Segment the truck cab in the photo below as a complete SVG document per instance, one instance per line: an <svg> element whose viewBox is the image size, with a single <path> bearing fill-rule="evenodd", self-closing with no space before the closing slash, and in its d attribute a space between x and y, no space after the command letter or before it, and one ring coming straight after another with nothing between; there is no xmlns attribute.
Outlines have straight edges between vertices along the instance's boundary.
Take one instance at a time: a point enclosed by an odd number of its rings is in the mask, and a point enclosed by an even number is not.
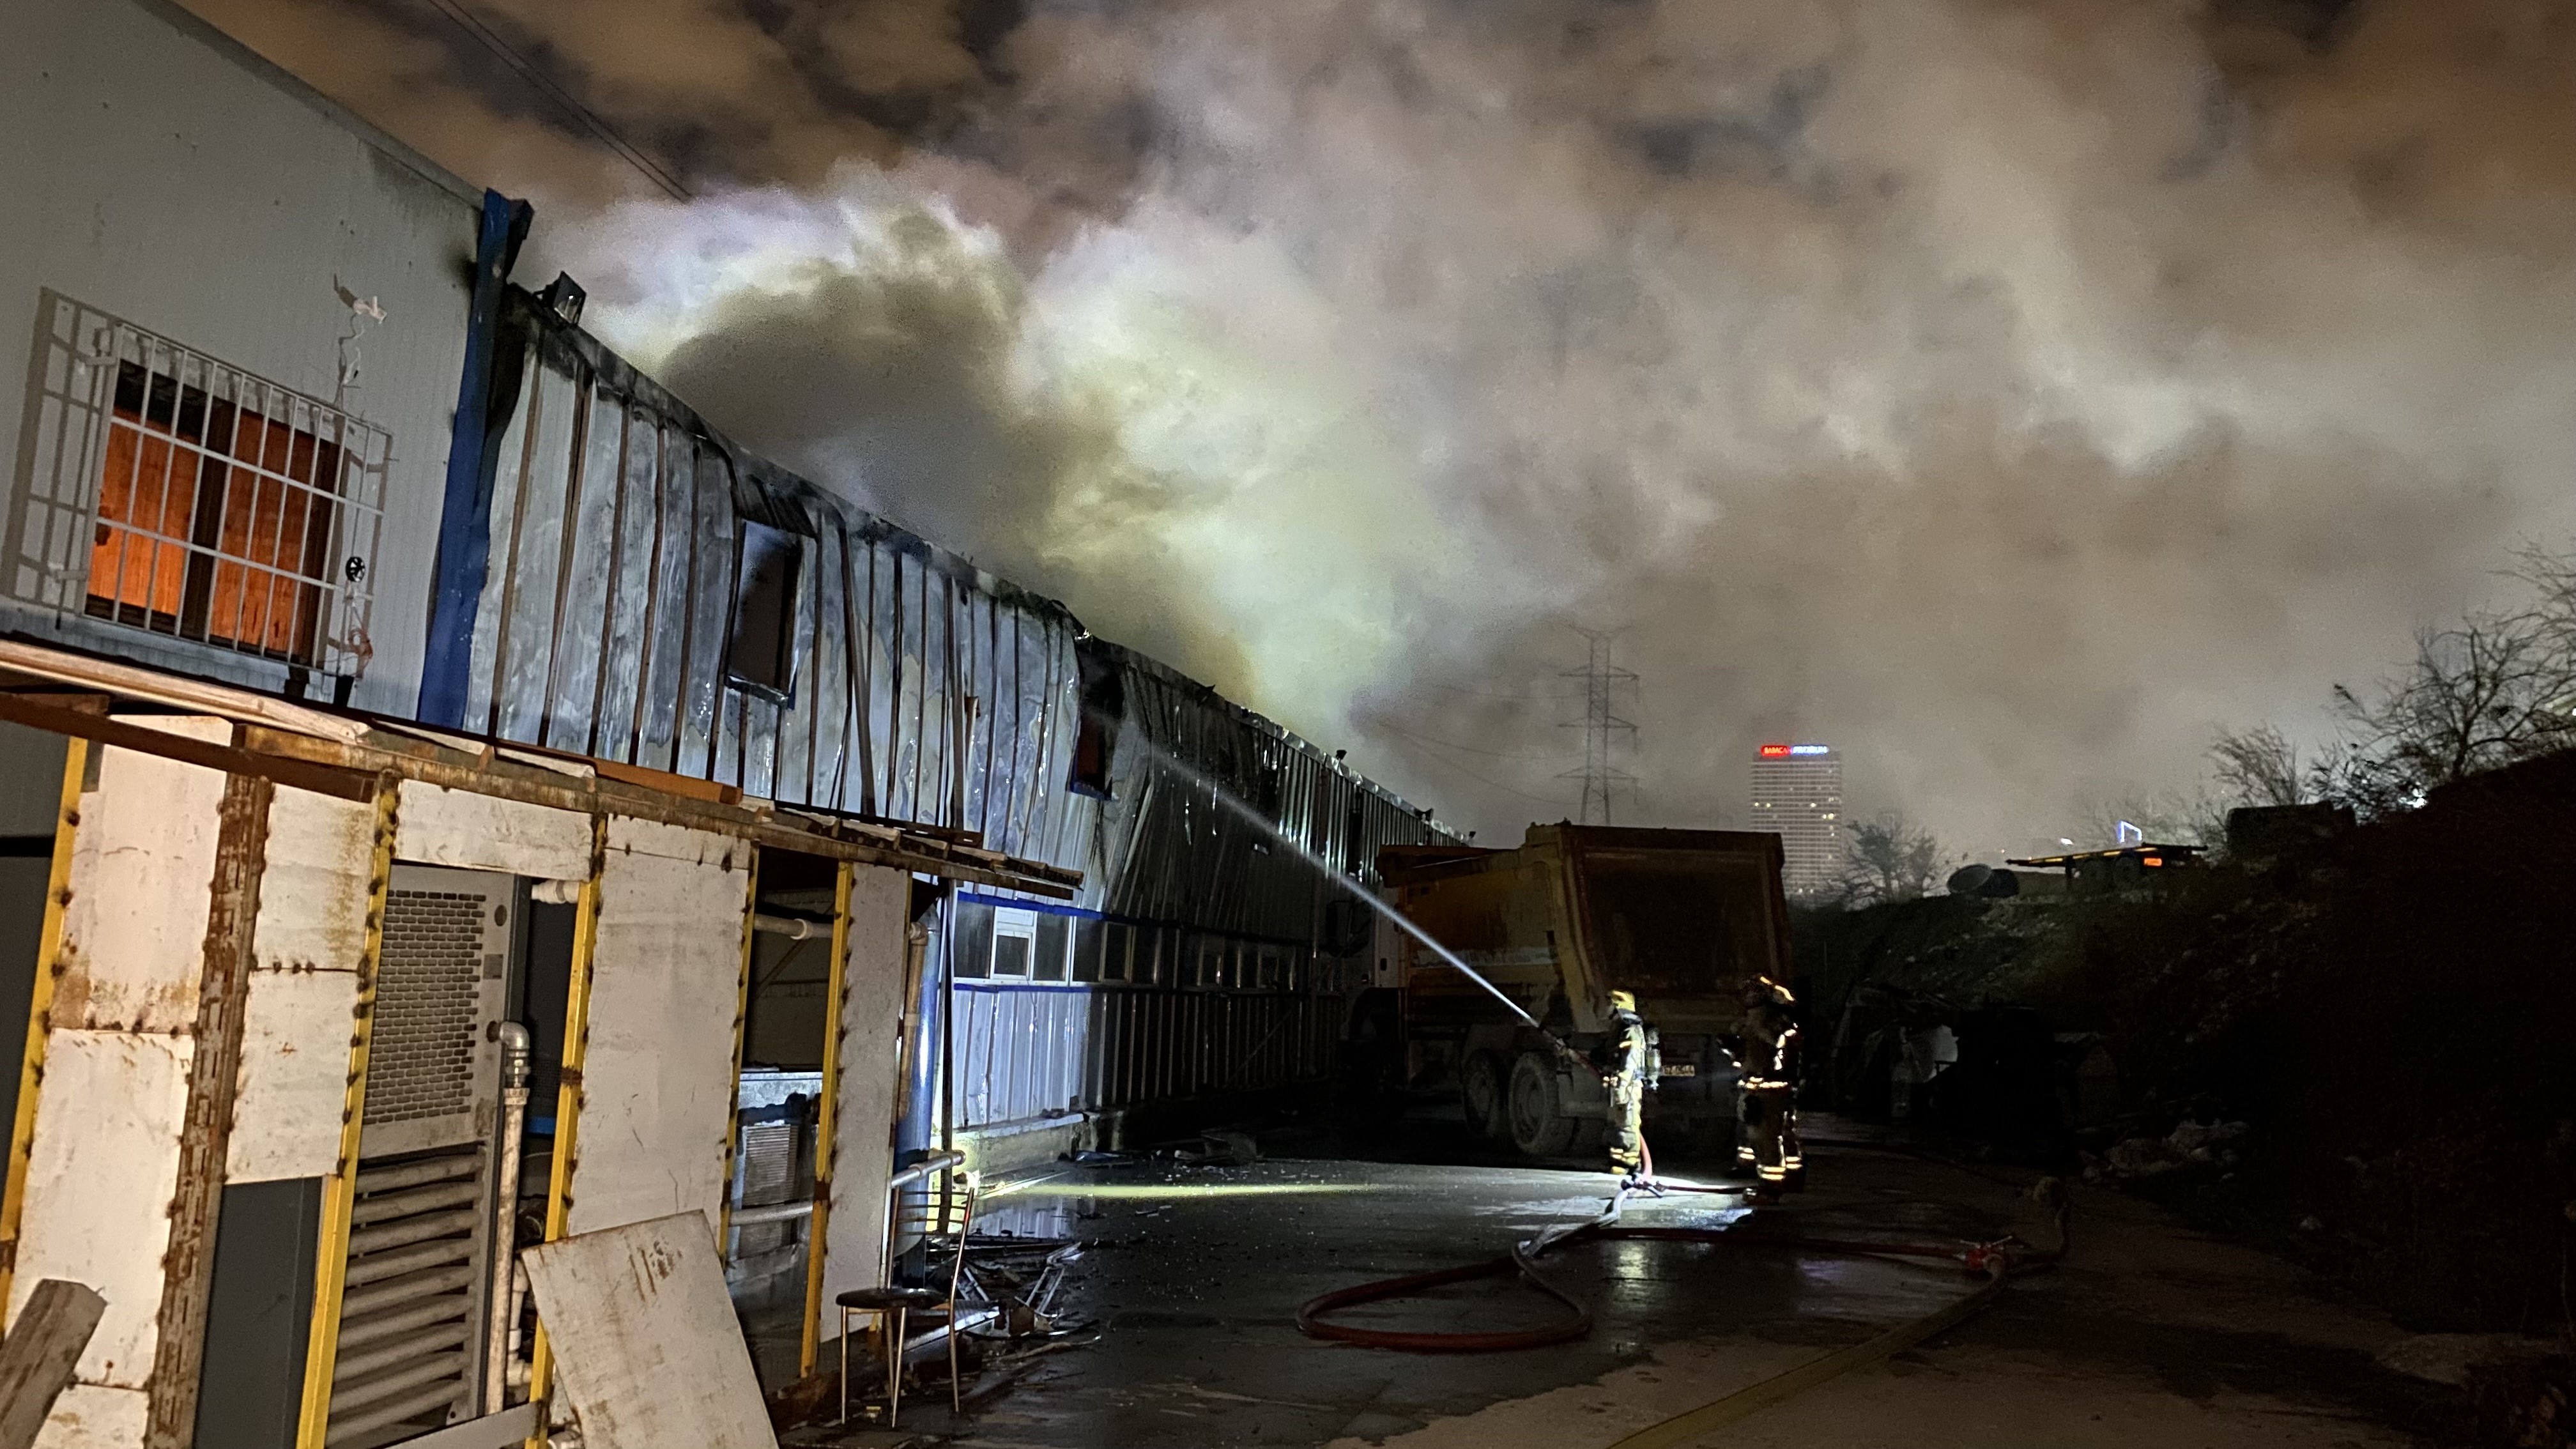
<svg viewBox="0 0 2576 1449"><path fill-rule="evenodd" d="M1744 988L1757 978L1789 979L1789 941L1779 836L1768 833L1558 825L1532 825L1517 849L1431 845L1388 848L1378 862L1395 909L1469 963L1546 1028L1535 1031L1452 967L1390 924L1381 928L1377 1033L1402 1054L1402 1078L1412 1088L1457 1091L1471 1130L1534 1157L1554 1156L1597 1142L1610 1104L1593 1060L1610 1031L1609 992L1625 989L1661 1039L1661 1083L1646 1105L1649 1140L1731 1148L1736 1115L1733 1047L1745 1026ZM1551 1034L1576 1052L1571 1061L1547 1039Z"/></svg>

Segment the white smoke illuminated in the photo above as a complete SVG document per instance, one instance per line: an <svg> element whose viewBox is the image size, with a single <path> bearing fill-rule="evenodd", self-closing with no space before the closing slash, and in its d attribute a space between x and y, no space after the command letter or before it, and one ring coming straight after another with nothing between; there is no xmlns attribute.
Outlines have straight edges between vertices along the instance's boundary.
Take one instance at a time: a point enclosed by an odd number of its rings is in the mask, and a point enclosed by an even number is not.
<svg viewBox="0 0 2576 1449"><path fill-rule="evenodd" d="M680 82L659 42L601 48L589 6L485 2L586 66L584 94L699 162L700 201L601 204L597 155L455 88L408 31L399 87L351 75L350 12L296 0L200 0L228 23L256 13L398 132L440 137L459 170L541 193L539 252L587 281L611 337L743 442L1067 602L1096 630L1164 656L1489 833L1570 809L1566 624L1624 626L1620 659L1645 675L1632 819L1681 825L1740 818L1746 760L1761 737L1827 738L1845 751L1859 809L1900 804L1967 849L2071 834L2082 802L2184 785L2218 726L2284 719L2404 650L2409 627L2478 600L2513 544L2576 528L2576 0L1158 0L980 5L831 0L789 17L714 0L633 0L613 24L711 57Z"/></svg>

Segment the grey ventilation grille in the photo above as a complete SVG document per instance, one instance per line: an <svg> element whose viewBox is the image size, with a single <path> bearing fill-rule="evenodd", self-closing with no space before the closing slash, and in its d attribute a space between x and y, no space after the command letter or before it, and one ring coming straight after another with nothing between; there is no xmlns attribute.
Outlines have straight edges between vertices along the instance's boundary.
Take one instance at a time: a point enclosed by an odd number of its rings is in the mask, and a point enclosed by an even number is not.
<svg viewBox="0 0 2576 1449"><path fill-rule="evenodd" d="M416 1437L469 1408L468 1391L475 1380L487 1217L482 1180L483 1148L479 1145L395 1162L362 1162L357 1175L325 1449L362 1449Z"/></svg>
<svg viewBox="0 0 2576 1449"><path fill-rule="evenodd" d="M373 1125L442 1118L472 1111L478 1004L484 967L483 922L490 903L480 894L395 889L388 893L368 1070L364 1122Z"/></svg>

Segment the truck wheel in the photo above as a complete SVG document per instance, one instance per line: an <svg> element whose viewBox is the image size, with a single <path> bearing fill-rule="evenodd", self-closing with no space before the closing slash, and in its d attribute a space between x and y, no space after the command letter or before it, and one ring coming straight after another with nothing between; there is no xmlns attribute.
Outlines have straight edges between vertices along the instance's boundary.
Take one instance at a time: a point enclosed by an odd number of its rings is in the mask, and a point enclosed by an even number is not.
<svg viewBox="0 0 2576 1449"><path fill-rule="evenodd" d="M1522 1153L1536 1158L1562 1155L1570 1144L1576 1123L1562 1113L1562 1093L1555 1066L1538 1052L1526 1052L1515 1059L1510 1078L1508 1103L1512 1143Z"/></svg>
<svg viewBox="0 0 2576 1449"><path fill-rule="evenodd" d="M1462 1091L1467 1127L1478 1138L1495 1141L1509 1140L1511 1133L1508 1104L1508 1080L1502 1059L1492 1050L1478 1050L1468 1057L1462 1073Z"/></svg>

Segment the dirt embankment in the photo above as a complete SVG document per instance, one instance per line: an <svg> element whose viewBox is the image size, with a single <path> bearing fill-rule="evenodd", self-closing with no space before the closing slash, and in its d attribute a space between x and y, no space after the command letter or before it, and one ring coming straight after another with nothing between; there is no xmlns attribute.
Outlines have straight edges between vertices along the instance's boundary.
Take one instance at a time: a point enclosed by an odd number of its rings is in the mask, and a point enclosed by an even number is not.
<svg viewBox="0 0 2576 1449"><path fill-rule="evenodd" d="M2179 1155L2175 1170L2130 1174L2133 1183L2193 1217L2292 1253L2421 1330L2559 1333L2569 1325L2576 1230L2576 752L2497 771L2442 790L2423 808L2274 859L2229 861L2168 878L2154 891L2048 900L1938 900L1802 919L1798 944L1814 1043L1810 1092L1864 1114L1893 1107L1885 1082L1903 1040L1940 1024L1954 1028L1959 1062L1912 1102L1921 1126L2114 1169L2108 1153L2119 1142L2167 1139L2184 1122L2248 1124L2216 1138L2185 1133L2202 1151L2131 1150L2129 1168Z"/></svg>

